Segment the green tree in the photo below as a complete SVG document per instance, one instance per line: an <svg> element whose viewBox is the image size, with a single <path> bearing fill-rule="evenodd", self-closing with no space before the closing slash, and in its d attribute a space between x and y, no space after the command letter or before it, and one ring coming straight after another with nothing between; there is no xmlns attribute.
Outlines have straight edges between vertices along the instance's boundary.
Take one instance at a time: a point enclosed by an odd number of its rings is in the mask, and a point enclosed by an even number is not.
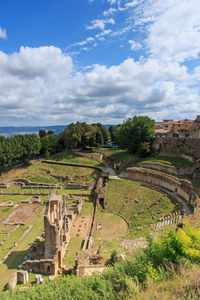
<svg viewBox="0 0 200 300"><path fill-rule="evenodd" d="M110 125L108 129L109 133L110 133L110 137L111 141L116 143L116 139L118 128L120 125L115 125L117 126Z"/></svg>
<svg viewBox="0 0 200 300"><path fill-rule="evenodd" d="M52 135L53 134L54 136L54 131L52 130L48 130L47 135Z"/></svg>
<svg viewBox="0 0 200 300"><path fill-rule="evenodd" d="M58 137L53 134L49 134L51 135L48 135L40 139L41 145L41 153L43 154L47 152L51 153L55 153L57 150L58 141Z"/></svg>
<svg viewBox="0 0 200 300"><path fill-rule="evenodd" d="M42 138L46 136L46 131L41 129L40 131L39 129L39 134L40 138Z"/></svg>
<svg viewBox="0 0 200 300"><path fill-rule="evenodd" d="M137 153L144 156L148 154L150 151L151 144L154 137L155 132L154 125L154 120L151 119L147 116L135 116L132 118L128 118L123 124L118 127L118 129L116 137L116 141L117 143L122 149L127 150L130 152Z"/></svg>

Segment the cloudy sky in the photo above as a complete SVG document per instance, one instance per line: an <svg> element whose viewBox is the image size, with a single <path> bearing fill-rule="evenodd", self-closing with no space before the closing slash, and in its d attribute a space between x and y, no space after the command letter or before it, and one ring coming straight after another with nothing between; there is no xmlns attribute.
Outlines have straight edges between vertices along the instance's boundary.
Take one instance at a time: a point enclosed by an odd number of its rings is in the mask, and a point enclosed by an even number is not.
<svg viewBox="0 0 200 300"><path fill-rule="evenodd" d="M84 121L89 123L98 122L105 124L119 124L126 118L141 114L148 115L156 120L160 120L168 118L179 119L185 118L192 119L200 112L200 0L41 0L2 0L0 4L0 126L46 125L67 124L71 122Z"/></svg>

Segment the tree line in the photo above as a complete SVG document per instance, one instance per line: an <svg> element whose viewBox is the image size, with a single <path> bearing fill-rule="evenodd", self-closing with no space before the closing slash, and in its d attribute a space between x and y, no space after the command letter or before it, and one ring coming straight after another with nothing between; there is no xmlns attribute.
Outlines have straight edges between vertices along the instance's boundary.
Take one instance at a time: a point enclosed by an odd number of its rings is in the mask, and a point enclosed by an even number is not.
<svg viewBox="0 0 200 300"><path fill-rule="evenodd" d="M17 135L12 137L6 138L0 135L0 172L7 167L15 164L21 162L28 164L30 160L40 154L48 156L52 153L59 151L58 143L60 138L56 137L53 132L48 132L50 133L43 135L42 131L38 133L41 134L40 138L33 134Z"/></svg>
<svg viewBox="0 0 200 300"><path fill-rule="evenodd" d="M108 129L100 123L88 125L87 123L71 123L60 135L59 140L64 148L72 149L92 147L98 147L102 145L108 144L109 142L113 142L118 145L121 149L125 150L131 153L136 153L140 156L144 156L148 155L151 151L151 147L152 143L155 133L154 125L154 121L147 116L134 116L133 118L129 118L122 124L114 126L110 125Z"/></svg>
<svg viewBox="0 0 200 300"><path fill-rule="evenodd" d="M65 129L63 133L60 134L59 139L60 144L62 144L64 148L72 149L92 147L99 147L99 146L109 142L110 140L110 133L108 129L106 127L99 123L95 124L90 124L90 125L84 122L83 123L79 122L69 124L67 128Z"/></svg>
<svg viewBox="0 0 200 300"><path fill-rule="evenodd" d="M84 149L93 147L97 147L114 142L122 149L126 150L132 153L136 153L141 156L145 156L150 153L152 141L155 133L154 128L154 120L153 120L146 116L134 116L133 118L129 118L122 124L107 127L102 125L101 123L93 124L88 124L84 122L78 122L69 124L63 132L56 136L52 130L47 131L43 130L39 130L39 137L33 134L18 135L9 138L1 137L0 135L0 170L1 170L8 166L21 162L27 163L32 158L40 154L41 154L48 158L53 153L61 151L63 149L76 149L80 148Z"/></svg>

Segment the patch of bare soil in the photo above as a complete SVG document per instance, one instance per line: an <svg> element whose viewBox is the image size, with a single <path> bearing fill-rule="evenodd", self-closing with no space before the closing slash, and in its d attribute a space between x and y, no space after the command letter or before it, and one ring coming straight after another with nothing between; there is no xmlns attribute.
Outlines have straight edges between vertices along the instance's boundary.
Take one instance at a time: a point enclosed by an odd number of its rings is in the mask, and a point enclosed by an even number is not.
<svg viewBox="0 0 200 300"><path fill-rule="evenodd" d="M108 241L116 240L125 235L128 227L125 221L120 217L109 213L105 213L105 214L100 217L101 218L97 218L96 225L96 230L95 235L97 238L104 239Z"/></svg>
<svg viewBox="0 0 200 300"><path fill-rule="evenodd" d="M35 203L24 203L19 205L8 215L8 216L4 222L5 224L8 223L13 223L26 224L28 221L32 216L40 205L41 204Z"/></svg>
<svg viewBox="0 0 200 300"><path fill-rule="evenodd" d="M90 215L86 215L82 216L77 216L75 219L70 232L70 236L73 237L80 236L78 237L85 238L89 233L91 222L92 216Z"/></svg>

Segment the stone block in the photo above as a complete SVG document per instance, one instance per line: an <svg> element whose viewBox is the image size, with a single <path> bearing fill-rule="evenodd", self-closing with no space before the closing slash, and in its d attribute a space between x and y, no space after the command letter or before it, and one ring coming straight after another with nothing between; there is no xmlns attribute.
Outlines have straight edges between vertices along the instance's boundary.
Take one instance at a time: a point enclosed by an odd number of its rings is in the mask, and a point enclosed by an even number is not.
<svg viewBox="0 0 200 300"><path fill-rule="evenodd" d="M17 282L19 283L26 284L28 281L28 271L20 270L18 270L17 273Z"/></svg>
<svg viewBox="0 0 200 300"><path fill-rule="evenodd" d="M41 274L37 274L36 276L35 274L35 280L36 284L40 284L43 283L43 279Z"/></svg>

